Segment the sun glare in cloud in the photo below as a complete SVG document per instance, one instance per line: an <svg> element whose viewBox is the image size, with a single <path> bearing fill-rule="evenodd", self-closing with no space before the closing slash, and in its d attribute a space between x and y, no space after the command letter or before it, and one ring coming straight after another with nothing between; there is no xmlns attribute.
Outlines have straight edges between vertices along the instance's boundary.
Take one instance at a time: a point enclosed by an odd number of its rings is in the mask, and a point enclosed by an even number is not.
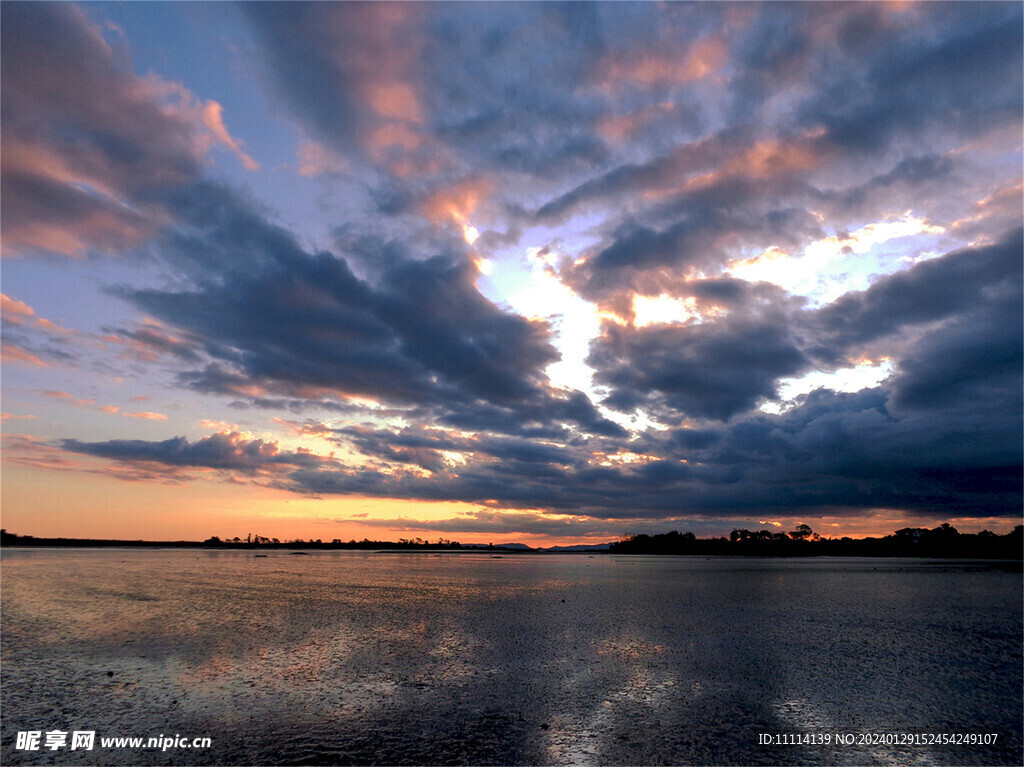
<svg viewBox="0 0 1024 767"><path fill-rule="evenodd" d="M545 371L553 385L591 393L593 371L586 363L591 340L600 333L600 320L596 306L582 299L570 288L558 279L553 270L557 255L549 248L531 247L526 250L526 259L530 266L530 272L524 285L508 294L504 299L516 312L530 319L544 318L550 320L556 335L554 343L562 358L548 367Z"/></svg>
<svg viewBox="0 0 1024 767"><path fill-rule="evenodd" d="M780 379L777 400L763 403L760 408L764 413L780 413L792 408L798 397L818 389L827 389L838 392L855 392L875 387L887 379L893 372L893 364L890 358L884 357L877 360L862 360L850 367L841 368L833 372L814 371L799 377Z"/></svg>
<svg viewBox="0 0 1024 767"><path fill-rule="evenodd" d="M873 276L899 271L917 260L920 243L908 239L923 236L941 235L945 230L920 217L915 217L908 212L894 220L870 223L848 234L835 234L810 243L797 253L790 253L773 245L752 258L728 263L728 273L737 278L753 282L761 281L775 284L794 294L808 297L813 304L829 303L850 290L862 290L868 287ZM882 253L881 245L890 245Z"/></svg>
<svg viewBox="0 0 1024 767"><path fill-rule="evenodd" d="M686 299L676 298L663 294L655 297L645 296L634 296L633 302L634 316L634 326L641 327L661 323L682 323L690 321L700 321L701 316L696 307L696 300L691 297Z"/></svg>
<svg viewBox="0 0 1024 767"><path fill-rule="evenodd" d="M439 225L444 222L454 223L461 231L464 239L470 245L475 243L479 235L478 231L470 222L470 218L479 205L485 200L492 190L492 184L485 179L471 178L450 187L439 189L422 202L421 209L428 219Z"/></svg>

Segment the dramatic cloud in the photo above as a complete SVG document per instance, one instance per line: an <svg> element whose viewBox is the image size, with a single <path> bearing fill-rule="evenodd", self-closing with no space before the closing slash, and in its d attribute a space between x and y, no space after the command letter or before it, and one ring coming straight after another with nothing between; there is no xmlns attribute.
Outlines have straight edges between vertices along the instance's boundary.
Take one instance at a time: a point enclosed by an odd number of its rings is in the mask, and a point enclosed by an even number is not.
<svg viewBox="0 0 1024 767"><path fill-rule="evenodd" d="M214 434L191 443L183 437L156 442L137 440L112 440L104 442L84 442L72 439L62 440L61 447L66 451L105 458L127 464L150 464L168 467L205 468L252 474L265 470L282 467L309 467L332 461L305 451L282 451L276 442L269 442L259 439L249 439L237 432Z"/></svg>
<svg viewBox="0 0 1024 767"><path fill-rule="evenodd" d="M779 378L800 372L809 362L782 326L769 324L745 325L721 321L707 324L630 329L608 326L588 361L598 370L597 381L613 389L605 403L628 412L638 408L661 410L663 406L691 416L724 419L750 409L762 398L772 399L776 396L775 383Z"/></svg>
<svg viewBox="0 0 1024 767"><path fill-rule="evenodd" d="M16 255L40 251L79 256L92 249L119 252L145 241L164 220L163 211L149 199L150 192L183 184L199 176L205 151L219 141L237 153L249 169L258 167L225 128L220 103L196 101L184 87L154 78L141 78L119 67L116 52L82 10L67 3L39 3L32 6L10 5L3 8L2 91L2 146L3 240L5 252Z"/></svg>
<svg viewBox="0 0 1024 767"><path fill-rule="evenodd" d="M193 226L168 234L163 251L171 267L189 274L195 289L177 292L121 289L117 291L154 317L187 332L190 345L138 331L128 336L191 361L200 345L211 360L205 367L181 374L181 379L197 390L261 398L270 395L310 399L355 397L409 406L419 405L456 420L466 406L480 405L483 413L499 411L512 431L539 417L546 423L567 420L584 429L618 432L582 395L555 393L546 384L543 368L558 359L547 323L527 320L499 309L477 291L475 265L457 251L418 259L397 243L363 239L356 258L361 264L371 260L379 274L374 282L357 277L345 259L326 252L308 254L290 233L262 219L227 189L210 185L191 190L186 200L170 199L167 207ZM201 239L190 232L202 228Z"/></svg>
<svg viewBox="0 0 1024 767"><path fill-rule="evenodd" d="M993 245L966 249L917 264L912 268L880 280L865 291L848 293L815 313L814 322L820 336L845 349L865 345L878 338L892 335L909 326L918 326L956 316L990 312L993 308L1010 313L1001 318L1011 324L1015 305L1018 311L1021 288L1021 257L1024 252L1024 237L1019 229L1003 236L1002 241ZM1003 332L1013 333L1008 326Z"/></svg>
<svg viewBox="0 0 1024 767"><path fill-rule="evenodd" d="M477 511L436 520L338 515L340 524L558 537L677 527L708 531L753 518L908 516L1010 518L1020 514L1022 431L1022 9L1018 3L258 3L211 7L223 34L207 51L196 41L154 28L146 10L127 16L118 5L3 4L3 235L5 252L21 257L5 279L2 308L9 411L37 414L11 448L23 467L95 470L140 482L233 479L299 494L468 503ZM119 253L121 259L32 259L51 254ZM186 4L163 9L170 16L191 14Z"/></svg>

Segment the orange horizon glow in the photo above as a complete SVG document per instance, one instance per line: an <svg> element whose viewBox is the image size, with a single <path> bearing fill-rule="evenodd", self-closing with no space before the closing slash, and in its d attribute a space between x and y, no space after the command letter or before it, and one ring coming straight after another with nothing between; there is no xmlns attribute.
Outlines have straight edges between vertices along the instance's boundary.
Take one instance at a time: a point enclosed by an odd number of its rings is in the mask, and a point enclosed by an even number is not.
<svg viewBox="0 0 1024 767"><path fill-rule="evenodd" d="M394 541L419 538L435 543L439 538L467 543L521 543L534 547L612 542L643 532L647 534L694 531L698 539L728 536L731 529L789 531L804 523L825 538L885 537L904 527L934 528L946 521L962 533L976 533L986 529L1001 535L1009 532L1023 520L1011 518L958 518L904 517L887 511L864 517L784 517L758 524L756 520L717 521L724 526L709 532L695 532L701 520L666 522L655 530L640 520L611 521L604 526L610 533L552 534L505 532L468 532L429 528L429 522L465 517L470 528L475 515L493 512L532 515L539 519L562 518L542 512L495 508L460 502L433 502L352 496L311 498L272 488L221 481L211 477L191 481L156 484L118 480L106 474L59 471L7 464L2 492L3 526L8 532L24 536L156 541L202 541L216 535L223 540L252 534L281 540L357 540ZM69 491L75 492L76 505L68 507ZM408 520L425 528L407 526Z"/></svg>

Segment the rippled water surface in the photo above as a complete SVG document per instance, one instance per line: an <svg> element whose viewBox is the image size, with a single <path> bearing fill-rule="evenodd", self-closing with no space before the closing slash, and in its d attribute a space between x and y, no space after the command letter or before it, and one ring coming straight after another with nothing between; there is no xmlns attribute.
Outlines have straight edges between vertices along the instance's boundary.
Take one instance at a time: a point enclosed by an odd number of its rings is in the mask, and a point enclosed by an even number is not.
<svg viewBox="0 0 1024 767"><path fill-rule="evenodd" d="M720 558L314 552L307 556L188 550L4 550L2 554L2 762L73 764L1021 764L1022 760L1022 583L1019 568L974 562L807 559L761 560ZM758 734L902 733L998 733L995 746L758 746ZM18 730L95 730L94 750L16 751ZM101 749L100 736L211 737L209 749Z"/></svg>

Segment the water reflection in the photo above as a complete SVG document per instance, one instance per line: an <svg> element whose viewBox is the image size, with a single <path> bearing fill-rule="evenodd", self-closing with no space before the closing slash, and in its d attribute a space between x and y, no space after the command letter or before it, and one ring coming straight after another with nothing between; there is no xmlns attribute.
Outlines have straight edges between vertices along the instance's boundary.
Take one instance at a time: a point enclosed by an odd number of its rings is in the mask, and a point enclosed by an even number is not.
<svg viewBox="0 0 1024 767"><path fill-rule="evenodd" d="M362 552L254 558L242 552L38 551L3 557L3 738L5 763L12 763L13 731L85 726L109 734L194 733L213 737L216 749L201 755L108 752L110 763L312 763L551 764L762 763L819 764L964 761L1014 764L1020 757L1020 582L1019 575L986 568L942 569L914 563L701 560L692 558L371 555ZM833 750L757 747L758 732L865 731L923 727L949 721L981 724L1001 733L1000 748Z"/></svg>

